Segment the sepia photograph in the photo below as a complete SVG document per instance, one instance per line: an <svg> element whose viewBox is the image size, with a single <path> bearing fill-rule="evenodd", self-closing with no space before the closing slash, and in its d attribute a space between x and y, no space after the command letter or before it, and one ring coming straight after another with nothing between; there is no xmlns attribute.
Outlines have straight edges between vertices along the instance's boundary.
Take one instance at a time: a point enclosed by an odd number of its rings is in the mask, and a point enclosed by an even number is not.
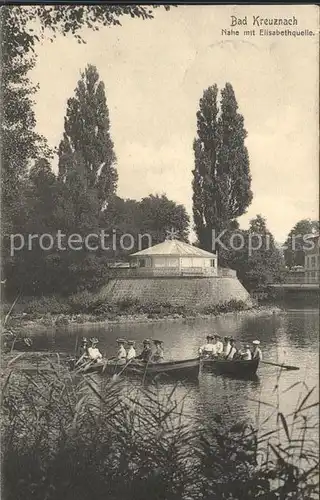
<svg viewBox="0 0 320 500"><path fill-rule="evenodd" d="M319 5L250 5L42 2L0 2L1 65L0 209L1 239L1 441L0 500L319 500L319 56Z"/></svg>

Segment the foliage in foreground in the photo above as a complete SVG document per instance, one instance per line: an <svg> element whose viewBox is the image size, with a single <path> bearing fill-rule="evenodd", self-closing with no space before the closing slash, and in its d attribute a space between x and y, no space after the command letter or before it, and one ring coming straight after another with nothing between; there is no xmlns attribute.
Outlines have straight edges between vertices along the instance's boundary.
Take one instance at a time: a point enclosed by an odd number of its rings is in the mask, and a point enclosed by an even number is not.
<svg viewBox="0 0 320 500"><path fill-rule="evenodd" d="M305 500L317 497L316 477L319 458L306 438L311 422L308 416L313 405L309 404L310 393L303 399L295 412L287 418L277 411L278 428L265 434L246 423L239 422L227 428L218 415L209 429L190 420L184 408L187 392L179 402L175 386L156 383L146 386L114 380L110 381L92 376L77 381L60 364L54 364L50 373L21 374L4 370L2 393L2 450L3 497L7 500L51 500L66 499L140 500L147 498L166 500L184 499L241 500L260 499Z"/></svg>

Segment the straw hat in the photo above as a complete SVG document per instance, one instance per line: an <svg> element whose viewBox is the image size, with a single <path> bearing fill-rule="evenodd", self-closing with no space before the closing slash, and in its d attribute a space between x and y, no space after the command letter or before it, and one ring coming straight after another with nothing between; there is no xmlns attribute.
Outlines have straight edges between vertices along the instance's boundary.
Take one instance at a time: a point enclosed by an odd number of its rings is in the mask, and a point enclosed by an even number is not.
<svg viewBox="0 0 320 500"><path fill-rule="evenodd" d="M135 341L133 340L128 340L128 342L126 342L130 345L135 345Z"/></svg>
<svg viewBox="0 0 320 500"><path fill-rule="evenodd" d="M247 343L245 346L246 349L249 349L250 347Z"/></svg>
<svg viewBox="0 0 320 500"><path fill-rule="evenodd" d="M90 338L90 340L91 344L95 344L99 343L99 340L95 337L94 337Z"/></svg>
<svg viewBox="0 0 320 500"><path fill-rule="evenodd" d="M120 344L124 344L126 341L126 340L122 338L119 338L115 341Z"/></svg>
<svg viewBox="0 0 320 500"><path fill-rule="evenodd" d="M260 341L258 340L254 340L252 343L255 345L260 345Z"/></svg>
<svg viewBox="0 0 320 500"><path fill-rule="evenodd" d="M145 339L143 342L144 345L149 344L150 344L150 340L149 339Z"/></svg>

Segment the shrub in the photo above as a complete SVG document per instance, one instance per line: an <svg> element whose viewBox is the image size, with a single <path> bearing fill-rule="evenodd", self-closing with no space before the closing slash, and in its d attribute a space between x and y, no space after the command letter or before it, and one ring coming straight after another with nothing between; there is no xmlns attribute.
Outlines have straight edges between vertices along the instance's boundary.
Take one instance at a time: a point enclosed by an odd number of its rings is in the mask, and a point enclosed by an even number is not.
<svg viewBox="0 0 320 500"><path fill-rule="evenodd" d="M48 313L55 314L67 314L70 312L70 308L67 302L63 299L56 296L50 296L46 297L42 297L38 299L34 299L27 303L24 309L24 313L31 314L37 316L41 316Z"/></svg>
<svg viewBox="0 0 320 500"><path fill-rule="evenodd" d="M83 313L84 314L93 312L100 304L100 299L95 295L91 292L85 290L70 296L68 300L68 304L71 312L75 314Z"/></svg>

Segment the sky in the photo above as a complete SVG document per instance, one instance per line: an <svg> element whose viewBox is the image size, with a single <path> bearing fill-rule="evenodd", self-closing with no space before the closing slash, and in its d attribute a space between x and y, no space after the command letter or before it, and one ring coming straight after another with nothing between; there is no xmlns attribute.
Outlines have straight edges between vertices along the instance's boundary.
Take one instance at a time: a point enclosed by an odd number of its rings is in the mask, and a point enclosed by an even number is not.
<svg viewBox="0 0 320 500"><path fill-rule="evenodd" d="M114 143L119 177L118 195L125 198L139 199L152 193L165 194L171 199L184 205L192 216L192 170L194 166L193 141L196 136L196 114L203 91L215 82L220 89L229 81L233 86L248 135L246 142L249 154L252 179L253 201L246 213L239 220L241 227L246 228L250 219L259 213L266 217L268 228L281 243L296 222L304 218L318 219L319 157L319 91L319 8L310 5L264 6L218 6L190 5L173 8L168 12L158 9L153 20L123 19L121 27L105 27L96 32L85 28L81 34L87 42L84 46L71 37L58 36L52 43L47 39L36 47L37 65L30 75L32 80L40 84L35 107L38 131L45 136L52 147L58 146L62 137L67 101L73 94L82 70L89 64L95 65L105 85L111 124L111 135ZM315 36L281 37L259 35L260 28L254 27L256 36L244 36L243 29L253 29L252 18L258 15L269 18L297 17L298 26L288 26L292 30L313 30ZM230 27L232 15L242 19L247 18L247 26ZM222 35L222 29L239 29L239 35Z"/></svg>

